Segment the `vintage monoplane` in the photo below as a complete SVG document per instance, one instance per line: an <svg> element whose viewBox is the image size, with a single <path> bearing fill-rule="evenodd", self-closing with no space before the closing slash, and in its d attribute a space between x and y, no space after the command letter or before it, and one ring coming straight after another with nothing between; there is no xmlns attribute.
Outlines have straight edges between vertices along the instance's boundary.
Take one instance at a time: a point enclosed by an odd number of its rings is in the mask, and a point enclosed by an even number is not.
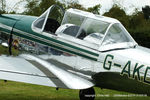
<svg viewBox="0 0 150 100"><path fill-rule="evenodd" d="M80 100L94 100L95 96L95 92L93 87L97 87L117 90L141 94L145 94L150 95L150 50L146 48L139 46L119 21L115 19L98 15L83 11L75 9L69 9L65 11L57 5L53 5L39 17L29 16L24 15L2 14L0 16L0 41L1 47L7 49L8 54L1 54L0 59L0 79L22 82L41 85L59 88L76 89L80 90L79 94Z"/></svg>

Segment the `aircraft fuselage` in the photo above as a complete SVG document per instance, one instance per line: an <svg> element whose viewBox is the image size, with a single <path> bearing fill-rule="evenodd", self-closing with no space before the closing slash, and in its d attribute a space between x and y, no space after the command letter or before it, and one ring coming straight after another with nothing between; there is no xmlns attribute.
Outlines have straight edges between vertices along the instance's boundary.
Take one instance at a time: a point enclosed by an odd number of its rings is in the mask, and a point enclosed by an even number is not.
<svg viewBox="0 0 150 100"><path fill-rule="evenodd" d="M134 47L136 48L119 49L102 52L97 49L91 47L87 45L81 41L77 41L72 39L65 40L69 37L60 37L56 35L47 33L48 32L36 32L32 30L32 24L36 19L38 17L31 16L11 15L3 14L5 15L0 15L0 29L1 37L3 42L7 42L9 45L8 50L10 55L13 55L12 47L19 51L18 55L25 53L29 53L37 56L48 61L50 60L54 60L62 64L62 63L68 66L69 67L64 67L64 69L81 76L85 77L89 80L95 79L94 80L94 81L98 87L113 89L117 90L130 92L137 93L141 93L150 94L150 92L148 88L150 88L150 73L149 75L150 67L150 61L149 63L150 55L150 50L147 49L139 46Z"/></svg>

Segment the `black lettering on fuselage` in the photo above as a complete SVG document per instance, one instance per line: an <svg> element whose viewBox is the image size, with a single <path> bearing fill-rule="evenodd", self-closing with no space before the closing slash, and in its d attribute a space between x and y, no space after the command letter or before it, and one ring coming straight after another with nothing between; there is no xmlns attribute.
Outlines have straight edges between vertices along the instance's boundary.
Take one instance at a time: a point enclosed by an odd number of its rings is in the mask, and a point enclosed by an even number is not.
<svg viewBox="0 0 150 100"><path fill-rule="evenodd" d="M150 71L150 67L147 67L144 75L144 82L150 84L150 79L149 81L147 77L148 73L149 69Z"/></svg>
<svg viewBox="0 0 150 100"><path fill-rule="evenodd" d="M129 75L127 76L130 77L130 73L131 61L128 61L124 67L121 73L121 75L125 74Z"/></svg>
<svg viewBox="0 0 150 100"><path fill-rule="evenodd" d="M140 70L140 69L144 67L144 65L140 65L138 68L138 63L136 63L133 71L133 75L132 78L135 78L135 73L137 73L138 80L141 81Z"/></svg>
<svg viewBox="0 0 150 100"><path fill-rule="evenodd" d="M114 57L114 56L109 54L107 55L106 55L103 66L104 69L110 70L112 65L112 61Z"/></svg>
<svg viewBox="0 0 150 100"><path fill-rule="evenodd" d="M134 67L132 64L132 63L130 60L128 61L127 62L124 66L120 74L120 75L124 75L124 74L128 75L128 78L135 79L136 75L138 79L138 81L145 83L150 84L150 74L147 73L150 72L150 68L148 65L147 67L145 71L146 72L143 72L142 68L146 67L146 66L142 64L140 65L139 63L135 63ZM116 66L119 68L121 68L122 65L117 63L113 62L114 58L114 56L109 54L107 55L106 56L103 64L103 68L107 70L111 70L111 69L114 64L114 68ZM140 75L142 74L140 73L144 73L144 76L144 77ZM133 66L133 68L131 67Z"/></svg>

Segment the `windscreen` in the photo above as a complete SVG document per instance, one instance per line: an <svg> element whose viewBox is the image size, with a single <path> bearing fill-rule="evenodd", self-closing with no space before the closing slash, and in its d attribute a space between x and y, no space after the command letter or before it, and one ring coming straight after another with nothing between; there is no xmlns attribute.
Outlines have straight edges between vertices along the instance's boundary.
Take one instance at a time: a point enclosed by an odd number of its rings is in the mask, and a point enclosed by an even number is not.
<svg viewBox="0 0 150 100"><path fill-rule="evenodd" d="M63 8L57 5L52 5L49 9L42 14L33 24L33 29L34 27L35 31L39 32L39 29L42 33L43 31L49 33L53 33L51 34L55 33L55 32L60 25L62 21L64 15L64 11Z"/></svg>
<svg viewBox="0 0 150 100"><path fill-rule="evenodd" d="M87 18L82 27L86 32L88 34L95 33L99 33L104 35L109 25L109 23L104 22L100 20L89 18Z"/></svg>
<svg viewBox="0 0 150 100"><path fill-rule="evenodd" d="M108 33L107 33L103 43L102 45L112 44L116 43L131 42L130 38L128 37L126 32L121 26L119 23L115 23L117 24L113 24L108 31Z"/></svg>
<svg viewBox="0 0 150 100"><path fill-rule="evenodd" d="M85 18L85 17L74 13L68 12L66 12L64 19L62 23L62 25L65 24L73 24L78 26L82 26L81 25L83 22Z"/></svg>
<svg viewBox="0 0 150 100"><path fill-rule="evenodd" d="M107 29L110 24L106 22L104 22L100 20L89 18L87 18L81 28L85 31L87 35L87 36L83 39L92 43L98 44L102 44L101 43L105 35Z"/></svg>
<svg viewBox="0 0 150 100"><path fill-rule="evenodd" d="M33 25L34 25L34 27L41 29L42 29L42 28L44 24L44 22L48 13L47 11L46 13L45 13L36 20Z"/></svg>

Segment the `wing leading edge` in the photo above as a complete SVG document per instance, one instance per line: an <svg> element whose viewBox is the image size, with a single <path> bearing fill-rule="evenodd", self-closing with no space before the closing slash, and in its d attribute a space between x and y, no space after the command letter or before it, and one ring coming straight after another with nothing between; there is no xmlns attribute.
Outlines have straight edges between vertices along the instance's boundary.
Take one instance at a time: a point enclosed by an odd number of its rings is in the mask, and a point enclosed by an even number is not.
<svg viewBox="0 0 150 100"><path fill-rule="evenodd" d="M85 79L70 72L61 68L61 66L57 66L47 61L42 59L35 56L24 54L25 55L20 55L19 57L1 56L0 57L0 79L22 82L41 85L47 86L64 88L77 89L85 89L94 86L94 83L90 80Z"/></svg>

